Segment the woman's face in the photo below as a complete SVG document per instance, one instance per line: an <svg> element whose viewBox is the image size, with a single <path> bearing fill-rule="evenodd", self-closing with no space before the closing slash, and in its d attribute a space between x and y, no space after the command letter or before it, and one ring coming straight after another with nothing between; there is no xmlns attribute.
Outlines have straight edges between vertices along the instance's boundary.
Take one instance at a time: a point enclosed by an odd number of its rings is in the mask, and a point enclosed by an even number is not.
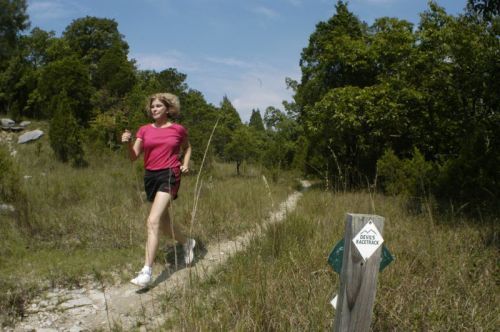
<svg viewBox="0 0 500 332"><path fill-rule="evenodd" d="M167 116L167 109L166 105L162 103L159 99L155 99L150 103L150 108L151 116L156 120Z"/></svg>

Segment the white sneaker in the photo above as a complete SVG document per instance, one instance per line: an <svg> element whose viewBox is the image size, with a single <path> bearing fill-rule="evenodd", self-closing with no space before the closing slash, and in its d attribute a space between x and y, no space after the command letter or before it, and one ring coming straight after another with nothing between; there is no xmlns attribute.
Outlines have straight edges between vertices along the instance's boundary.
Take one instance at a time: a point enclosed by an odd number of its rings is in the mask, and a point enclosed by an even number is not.
<svg viewBox="0 0 500 332"><path fill-rule="evenodd" d="M193 239L188 239L184 245L183 243L184 255L184 259L185 265L188 265L192 263L194 258L194 248L196 244L196 241Z"/></svg>
<svg viewBox="0 0 500 332"><path fill-rule="evenodd" d="M143 268L144 269L139 272L138 276L130 281L133 284L142 287L144 287L150 284L152 279L151 274L149 271L147 271Z"/></svg>

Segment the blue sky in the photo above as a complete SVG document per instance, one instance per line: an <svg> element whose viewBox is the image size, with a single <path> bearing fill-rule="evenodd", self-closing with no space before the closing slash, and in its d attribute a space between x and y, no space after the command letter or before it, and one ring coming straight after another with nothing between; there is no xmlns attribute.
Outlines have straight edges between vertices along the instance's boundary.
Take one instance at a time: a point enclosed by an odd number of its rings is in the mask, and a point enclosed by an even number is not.
<svg viewBox="0 0 500 332"><path fill-rule="evenodd" d="M231 101L244 121L248 121L252 109L258 108L263 112L268 105L282 109L282 100L291 100L292 92L286 89L285 78L290 77L300 81L299 59L302 48L306 47L310 35L319 21L325 21L334 14L335 0L113 0L28 0L28 11L32 27L55 31L58 36L74 19L88 15L116 19L118 27L130 47L129 57L136 60L139 69L153 69L159 71L172 67L187 75L187 83L191 88L201 91L209 102L218 105L225 94ZM350 0L349 7L360 19L370 24L377 18L384 16L396 17L418 23L420 13L427 8L427 0ZM438 4L444 7L449 14L457 15L463 11L466 0L437 0Z"/></svg>

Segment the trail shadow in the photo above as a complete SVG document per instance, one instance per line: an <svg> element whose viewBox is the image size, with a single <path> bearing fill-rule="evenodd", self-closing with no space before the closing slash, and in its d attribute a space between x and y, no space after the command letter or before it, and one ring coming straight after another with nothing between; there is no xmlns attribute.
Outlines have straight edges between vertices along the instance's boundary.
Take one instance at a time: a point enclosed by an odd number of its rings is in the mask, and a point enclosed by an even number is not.
<svg viewBox="0 0 500 332"><path fill-rule="evenodd" d="M136 291L137 294L143 294L148 292L167 280L175 273L187 267L184 263L184 251L182 245L169 245L165 250L165 267L162 271L151 284ZM196 245L194 249L194 258L193 262L188 267L192 267L195 265L205 257L207 253L207 250L205 244L201 240L196 238Z"/></svg>

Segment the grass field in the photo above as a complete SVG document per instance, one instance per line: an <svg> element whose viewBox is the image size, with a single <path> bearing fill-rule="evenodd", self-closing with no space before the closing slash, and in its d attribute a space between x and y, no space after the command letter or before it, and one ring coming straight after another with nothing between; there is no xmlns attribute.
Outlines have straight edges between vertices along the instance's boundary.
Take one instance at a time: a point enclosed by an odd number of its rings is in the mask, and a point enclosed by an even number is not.
<svg viewBox="0 0 500 332"><path fill-rule="evenodd" d="M164 326L165 330L236 331L315 331L332 330L335 313L329 302L338 291L339 277L326 262L333 245L342 238L346 212L379 214L386 218L384 233L385 243L397 259L379 275L378 289L372 322L373 331L497 331L500 323L498 244L489 241L491 232L498 234L498 226L492 223L484 227L459 218L444 221L437 215L431 219L428 214L409 215L399 199L364 193L328 193L321 190L311 190L305 194L294 213L283 223L272 228L263 239L254 241L248 250L233 257L230 262L207 280L194 282L183 295L165 297L166 310L176 312Z"/></svg>
<svg viewBox="0 0 500 332"><path fill-rule="evenodd" d="M170 315L162 330L239 331L290 331L331 330L335 313L329 302L338 290L340 278L327 264L327 258L334 245L342 238L346 212L378 214L385 217L384 240L397 259L380 274L372 324L374 331L497 331L500 325L498 219L476 221L457 215L444 217L432 211L414 214L408 212L404 202L399 198L361 192L347 193L326 192L319 185L305 193L294 212L282 223L271 227L262 238L253 240L247 251L235 255L207 279L194 281L183 292L166 295L162 305ZM29 298L50 287L70 287L91 281L99 274L107 283L125 281L142 264L145 235L144 223L148 210L142 191L142 169L140 163L131 164L122 151L101 154L96 151L86 153L89 167L78 169L55 162L45 136L39 143L16 145L21 185L26 195L28 216L27 224L21 224L12 216L0 214L0 320L3 326L11 324L16 316L22 315ZM266 171L257 167L246 166L242 176L236 176L235 165L215 163L201 172L201 189L194 219L193 214L196 174L184 177L179 198L173 206L175 222L183 225L183 229L207 244L232 238L260 224L297 185L295 176L283 173L277 182L265 181Z"/></svg>
<svg viewBox="0 0 500 332"><path fill-rule="evenodd" d="M47 287L73 287L92 280L97 273L109 282L116 282L118 278L129 279L143 264L143 248L146 233L144 223L149 210L142 187L142 167L140 162L131 164L123 151L100 154L94 151L87 153L88 167L77 169L55 161L46 136L37 143L15 146L17 153L15 160L19 168L21 186L27 197L28 220L21 223L12 216L1 214L0 230L0 321L10 325L15 317L22 314L29 299ZM173 220L186 232L206 243L231 238L258 225L273 207L274 202L281 202L297 183L291 176L267 185L264 179L267 171L246 165L241 176L236 176L236 169L234 165L215 163L201 172L198 185L199 193L196 214L193 220L194 189L197 178L196 173L183 177L179 197L173 204ZM158 260L165 259L159 251Z"/></svg>

